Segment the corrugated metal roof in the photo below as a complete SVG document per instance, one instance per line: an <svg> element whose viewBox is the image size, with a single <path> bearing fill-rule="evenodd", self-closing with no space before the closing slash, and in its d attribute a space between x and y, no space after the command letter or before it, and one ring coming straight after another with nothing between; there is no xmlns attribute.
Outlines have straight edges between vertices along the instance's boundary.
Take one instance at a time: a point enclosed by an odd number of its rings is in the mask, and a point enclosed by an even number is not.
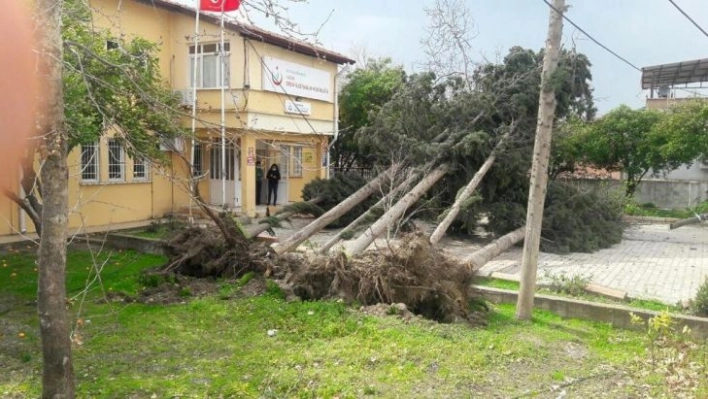
<svg viewBox="0 0 708 399"><path fill-rule="evenodd" d="M642 89L648 89L657 88L661 86L672 86L684 84L708 82L708 58L703 59L651 66L642 68L642 80L641 78Z"/></svg>

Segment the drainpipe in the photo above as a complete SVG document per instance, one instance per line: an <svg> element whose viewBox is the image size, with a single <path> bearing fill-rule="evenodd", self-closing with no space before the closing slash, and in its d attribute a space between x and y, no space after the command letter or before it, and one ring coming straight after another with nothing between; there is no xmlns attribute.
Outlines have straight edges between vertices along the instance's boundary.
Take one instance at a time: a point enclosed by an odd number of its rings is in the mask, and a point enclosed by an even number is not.
<svg viewBox="0 0 708 399"><path fill-rule="evenodd" d="M326 178L329 179L330 178L331 160L331 149L338 140L339 123L338 96L338 87L337 83L340 75L348 70L351 64L348 64L339 71L336 75L334 81L334 98L333 133L334 137L332 141L329 145L327 150L326 159Z"/></svg>

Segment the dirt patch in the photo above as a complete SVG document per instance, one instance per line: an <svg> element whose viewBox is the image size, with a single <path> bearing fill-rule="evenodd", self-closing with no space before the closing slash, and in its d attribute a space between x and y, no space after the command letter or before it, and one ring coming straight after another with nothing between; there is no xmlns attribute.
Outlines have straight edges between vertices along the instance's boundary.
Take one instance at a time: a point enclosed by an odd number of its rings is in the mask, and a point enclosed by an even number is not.
<svg viewBox="0 0 708 399"><path fill-rule="evenodd" d="M239 296L246 297L253 297L262 295L266 293L267 289L267 284L265 279L261 276L256 276L247 282L238 292Z"/></svg>
<svg viewBox="0 0 708 399"><path fill-rule="evenodd" d="M142 290L138 296L137 301L141 303L152 304L164 304L181 303L193 298L201 297L214 294L218 291L218 285L214 280L193 278L181 276L174 282L165 282L155 287L149 287Z"/></svg>
<svg viewBox="0 0 708 399"><path fill-rule="evenodd" d="M405 303L387 304L380 303L374 305L364 306L360 307L359 311L367 315L379 317L394 317L402 319L403 321L407 323L418 316L409 311Z"/></svg>

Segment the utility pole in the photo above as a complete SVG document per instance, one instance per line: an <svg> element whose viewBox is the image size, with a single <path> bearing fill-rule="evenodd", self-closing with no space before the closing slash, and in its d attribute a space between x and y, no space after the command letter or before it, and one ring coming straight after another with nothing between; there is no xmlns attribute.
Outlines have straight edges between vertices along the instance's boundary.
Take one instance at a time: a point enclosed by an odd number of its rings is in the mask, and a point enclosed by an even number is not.
<svg viewBox="0 0 708 399"><path fill-rule="evenodd" d="M522 320L529 320L532 313L537 272L540 241L544 206L548 179L548 169L551 147L551 139L556 105L555 92L551 82L551 78L558 64L562 32L563 18L562 14L565 10L565 0L554 0L550 11L548 35L545 48L539 103L539 108L528 201L525 237L523 252L521 275L521 285L517 303L516 318Z"/></svg>

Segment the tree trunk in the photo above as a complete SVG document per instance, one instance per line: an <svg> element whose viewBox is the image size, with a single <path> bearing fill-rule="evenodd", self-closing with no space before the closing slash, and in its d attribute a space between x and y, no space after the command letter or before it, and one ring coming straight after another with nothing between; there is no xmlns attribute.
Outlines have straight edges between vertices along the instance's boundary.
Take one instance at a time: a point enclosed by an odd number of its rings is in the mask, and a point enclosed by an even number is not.
<svg viewBox="0 0 708 399"><path fill-rule="evenodd" d="M322 247L318 249L319 253L324 254L346 234L352 231L364 221L373 214L375 210L382 206L387 201L394 197L403 190L410 186L414 180L418 178L418 172L414 172L409 175L407 179L383 197L374 205L352 222L326 243Z"/></svg>
<svg viewBox="0 0 708 399"><path fill-rule="evenodd" d="M37 0L37 26L42 27L42 36L39 42L39 71L44 90L45 102L38 124L43 134L43 148L39 151L43 162L41 170L43 207L41 217L43 233L40 242L38 257L38 298L37 303L40 325L43 361L43 398L72 398L76 395L71 347L69 318L67 314L65 276L68 218L68 197L67 134L65 126L62 81L62 20L63 0Z"/></svg>
<svg viewBox="0 0 708 399"><path fill-rule="evenodd" d="M526 230L522 262L520 291L518 297L516 315L519 320L527 320L531 318L534 297L543 213L548 179L548 168L551 146L551 138L556 105L556 101L552 78L558 63L562 30L562 14L565 10L565 0L554 0L550 15L550 19L543 66L537 128L535 140L533 160L527 209Z"/></svg>
<svg viewBox="0 0 708 399"><path fill-rule="evenodd" d="M505 235L465 258L465 262L472 270L480 268L493 259L513 246L520 242L524 239L526 226L524 226Z"/></svg>
<svg viewBox="0 0 708 399"><path fill-rule="evenodd" d="M279 254L289 251L297 247L301 243L328 225L333 221L345 214L357 205L365 200L382 187L390 178L394 168L393 167L386 170L346 199L306 226L281 243L273 245L273 249Z"/></svg>
<svg viewBox="0 0 708 399"><path fill-rule="evenodd" d="M670 230L676 229L687 225L698 224L703 221L708 220L708 213L704 213L690 218L680 220L670 224Z"/></svg>
<svg viewBox="0 0 708 399"><path fill-rule="evenodd" d="M380 236L395 222L404 214L406 210L416 202L436 183L449 171L449 166L445 164L438 167L431 173L425 177L409 192L399 201L394 205L359 237L345 251L348 257L353 257L358 255L365 251L368 247L376 238Z"/></svg>
<svg viewBox="0 0 708 399"><path fill-rule="evenodd" d="M255 237L261 233L273 227L270 223L260 223L253 228L246 231L245 234L246 238L250 239ZM273 216L277 217L281 222L294 214L294 212L286 210ZM323 197L317 197L306 202L315 205L323 201Z"/></svg>
<svg viewBox="0 0 708 399"><path fill-rule="evenodd" d="M479 170L475 174L473 178L459 195L445 217L440 223L430 237L430 242L432 245L436 245L444 235L451 224L459 214L461 206L473 193L495 161L497 152L503 145L509 133L506 133L497 144L490 155L485 161Z"/></svg>

